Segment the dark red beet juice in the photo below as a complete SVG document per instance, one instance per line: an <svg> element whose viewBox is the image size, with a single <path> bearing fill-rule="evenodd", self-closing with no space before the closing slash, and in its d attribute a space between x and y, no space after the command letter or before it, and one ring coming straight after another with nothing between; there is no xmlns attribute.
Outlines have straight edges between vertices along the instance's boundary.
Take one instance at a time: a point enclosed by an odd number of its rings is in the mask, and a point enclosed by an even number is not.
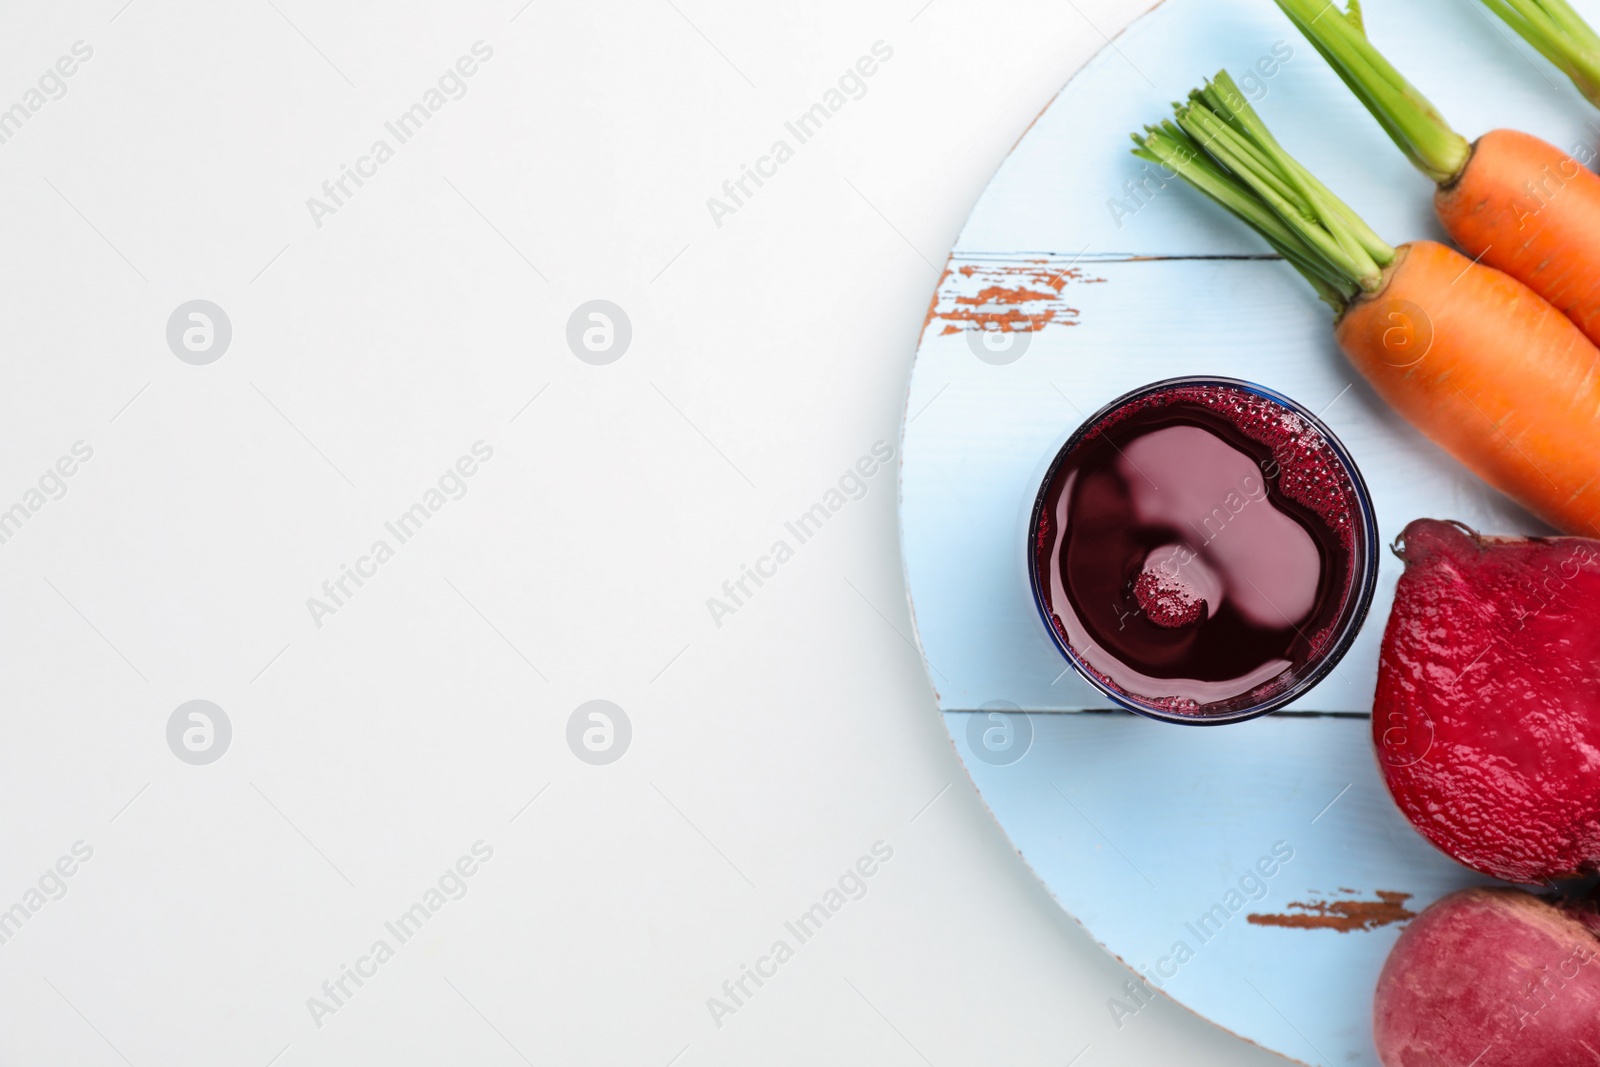
<svg viewBox="0 0 1600 1067"><path fill-rule="evenodd" d="M1122 399L1092 419L1058 454L1036 502L1032 528L1032 572L1036 596L1062 647L1088 679L1119 702L1157 717L1229 721L1273 709L1309 688L1342 656L1365 613L1376 575L1370 503L1355 468L1322 423L1283 397L1228 379L1186 379L1154 385Z"/></svg>

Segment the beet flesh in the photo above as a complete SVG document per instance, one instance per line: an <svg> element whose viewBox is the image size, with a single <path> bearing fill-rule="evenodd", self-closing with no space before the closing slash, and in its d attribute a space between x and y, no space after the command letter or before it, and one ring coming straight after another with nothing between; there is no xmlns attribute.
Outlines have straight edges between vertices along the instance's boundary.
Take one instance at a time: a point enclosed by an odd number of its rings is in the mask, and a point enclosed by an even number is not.
<svg viewBox="0 0 1600 1067"><path fill-rule="evenodd" d="M1375 750L1388 787L1399 808L1428 840L1461 863L1504 880L1529 884L1600 869L1600 541L1582 538L1515 539L1482 537L1456 524L1425 519L1408 524L1396 548L1406 563L1383 640L1373 718Z"/></svg>
<svg viewBox="0 0 1600 1067"><path fill-rule="evenodd" d="M1428 908L1404 930L1381 971L1375 998L1374 1039L1384 1067L1589 1067L1600 1064L1600 939L1576 914L1519 889L1475 888L1451 894Z"/></svg>

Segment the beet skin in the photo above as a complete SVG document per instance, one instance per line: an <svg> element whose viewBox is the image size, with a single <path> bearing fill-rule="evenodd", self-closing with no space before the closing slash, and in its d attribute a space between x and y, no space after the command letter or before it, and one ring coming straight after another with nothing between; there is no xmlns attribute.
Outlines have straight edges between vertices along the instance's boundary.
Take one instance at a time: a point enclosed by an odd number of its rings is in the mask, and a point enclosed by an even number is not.
<svg viewBox="0 0 1600 1067"><path fill-rule="evenodd" d="M1600 940L1575 910L1558 907L1519 889L1477 888L1450 894L1424 911L1401 935L1381 971L1375 998L1374 1033L1380 1061L1388 1067L1593 1067L1600 1062Z"/></svg>
<svg viewBox="0 0 1600 1067"><path fill-rule="evenodd" d="M1529 884L1600 869L1600 541L1582 538L1517 539L1482 537L1456 524L1422 518L1406 526L1396 548L1406 563L1383 640L1373 718L1375 750L1391 795L1412 824L1437 847L1461 863L1504 880Z"/></svg>

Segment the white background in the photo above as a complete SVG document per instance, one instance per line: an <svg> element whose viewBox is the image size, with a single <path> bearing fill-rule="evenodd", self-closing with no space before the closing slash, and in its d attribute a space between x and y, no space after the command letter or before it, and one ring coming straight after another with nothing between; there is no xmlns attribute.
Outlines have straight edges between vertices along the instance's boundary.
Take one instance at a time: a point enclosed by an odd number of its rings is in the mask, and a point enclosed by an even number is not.
<svg viewBox="0 0 1600 1067"><path fill-rule="evenodd" d="M0 509L11 506L80 439L94 455L0 550L0 909L19 901L77 840L94 853L0 950L0 1062L22 1064L994 1064L1278 1063L1165 1002L1116 1027L1106 1004L1129 975L1046 896L1010 849L958 764L913 647L898 554L893 471L886 471L719 628L705 606L878 440L896 442L910 360L933 284L964 217L1011 144L1077 66L1138 12L1138 2L840 2L782 7L686 0L606 4L102 0L0 10L0 109L81 40L94 54L0 151L5 388L0 391ZM453 500L319 628L305 605L479 439L495 453ZM480 39L494 58L320 228L305 204ZM879 840L894 850L867 888L719 1027L706 1005ZM705 206L880 39L894 56L754 197L718 227ZM479 839L494 857L319 1028L306 1005ZM232 346L208 367L181 363L166 346L167 316L196 297L215 301L232 320ZM632 346L608 367L580 362L564 341L569 314L595 297L616 302L632 319ZM177 705L199 697L226 710L234 738L219 762L191 767L168 750L165 724ZM566 745L568 715L596 697L626 709L634 739L620 762L590 767Z"/></svg>

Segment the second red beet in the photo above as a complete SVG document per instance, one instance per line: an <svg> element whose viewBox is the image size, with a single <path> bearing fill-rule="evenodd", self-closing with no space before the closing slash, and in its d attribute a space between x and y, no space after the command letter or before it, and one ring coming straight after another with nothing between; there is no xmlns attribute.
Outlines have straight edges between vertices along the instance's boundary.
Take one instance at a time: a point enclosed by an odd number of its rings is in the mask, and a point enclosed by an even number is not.
<svg viewBox="0 0 1600 1067"><path fill-rule="evenodd" d="M1391 794L1415 827L1440 849L1473 869L1510 881L1529 883L1600 869L1600 541L1581 538L1518 539L1483 537L1458 524L1424 519L1408 524L1396 546L1406 564L1383 641L1372 724L1377 755Z"/></svg>

